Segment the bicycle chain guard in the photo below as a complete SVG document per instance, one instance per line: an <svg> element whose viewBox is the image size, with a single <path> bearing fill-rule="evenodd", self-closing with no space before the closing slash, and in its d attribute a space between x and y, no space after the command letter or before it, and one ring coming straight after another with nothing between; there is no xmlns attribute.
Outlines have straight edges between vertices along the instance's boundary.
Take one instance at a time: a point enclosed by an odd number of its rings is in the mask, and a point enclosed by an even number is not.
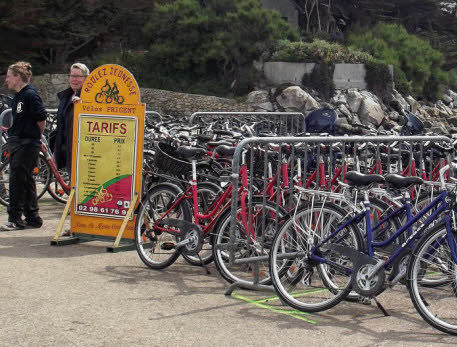
<svg viewBox="0 0 457 347"><path fill-rule="evenodd" d="M375 275L370 279L368 279L368 275L377 264L376 259L371 257L364 253L357 251L356 249L338 244L326 244L321 247L330 249L339 253L349 258L353 263L353 270L352 274L353 284L353 289L359 294L368 297L373 297L379 294L384 289L385 277L385 271L382 266Z"/></svg>
<svg viewBox="0 0 457 347"><path fill-rule="evenodd" d="M378 295L384 288L385 278L385 271L382 266L371 279L367 278L371 271L376 265L372 264L364 263L366 264L358 264L358 267L354 268L353 279L353 288L357 293L366 297L374 297Z"/></svg>
<svg viewBox="0 0 457 347"><path fill-rule="evenodd" d="M178 241L177 246L182 254L192 256L196 255L201 251L204 241L201 228L197 225L187 221L179 219L168 218L161 221L164 225L172 226L178 228L180 231L179 235L176 235Z"/></svg>

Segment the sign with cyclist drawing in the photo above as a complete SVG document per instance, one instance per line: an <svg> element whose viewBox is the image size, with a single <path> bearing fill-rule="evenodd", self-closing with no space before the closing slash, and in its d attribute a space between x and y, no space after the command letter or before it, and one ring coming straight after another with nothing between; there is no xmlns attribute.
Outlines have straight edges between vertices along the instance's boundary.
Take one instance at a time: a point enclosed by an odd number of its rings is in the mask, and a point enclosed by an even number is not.
<svg viewBox="0 0 457 347"><path fill-rule="evenodd" d="M135 173L135 150L136 119L131 117L117 117L103 116L81 115L79 121L78 165L76 172L77 176L76 181L76 209L77 213L89 215L98 215L117 218L124 218L129 208L133 193L132 177Z"/></svg>
<svg viewBox="0 0 457 347"><path fill-rule="evenodd" d="M85 81L81 91L81 100L75 103L74 113L71 182L75 190L75 194L71 211L71 232L75 234L89 234L103 236L116 237L123 224L126 228L121 234L123 238L133 238L135 215L127 216L130 206L137 196L141 196L143 134L145 111L145 104L140 102L140 91L133 75L122 66L111 64L101 66L92 71Z"/></svg>

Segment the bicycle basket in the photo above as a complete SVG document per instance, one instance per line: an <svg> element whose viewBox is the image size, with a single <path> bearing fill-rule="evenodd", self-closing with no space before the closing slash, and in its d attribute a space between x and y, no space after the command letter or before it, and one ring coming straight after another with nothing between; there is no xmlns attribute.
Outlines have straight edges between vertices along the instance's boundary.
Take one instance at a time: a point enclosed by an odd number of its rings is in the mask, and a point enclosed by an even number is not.
<svg viewBox="0 0 457 347"><path fill-rule="evenodd" d="M192 171L192 164L188 161L179 158L176 152L176 148L168 144L161 142L155 142L155 151L154 164L158 171L178 176L182 176L187 174L188 172Z"/></svg>
<svg viewBox="0 0 457 347"><path fill-rule="evenodd" d="M402 128L400 134L404 136L418 135L423 133L424 127L423 123L414 113L407 111L405 111L404 115L405 119L405 123Z"/></svg>
<svg viewBox="0 0 457 347"><path fill-rule="evenodd" d="M337 115L335 111L329 108L322 108L313 111L308 114L305 119L306 131L310 133L325 133L334 134L336 127Z"/></svg>

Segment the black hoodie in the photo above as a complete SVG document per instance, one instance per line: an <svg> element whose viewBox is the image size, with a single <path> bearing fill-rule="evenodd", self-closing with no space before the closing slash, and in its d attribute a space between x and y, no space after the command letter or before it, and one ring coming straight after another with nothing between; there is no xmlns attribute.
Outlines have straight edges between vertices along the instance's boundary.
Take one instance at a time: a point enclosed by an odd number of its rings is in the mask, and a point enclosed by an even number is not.
<svg viewBox="0 0 457 347"><path fill-rule="evenodd" d="M47 114L41 98L35 88L31 85L27 85L14 95L11 106L13 118L13 125L9 128L8 133L9 136L16 136L22 139L38 140L31 142L39 146L41 136L40 129L37 122L46 120Z"/></svg>

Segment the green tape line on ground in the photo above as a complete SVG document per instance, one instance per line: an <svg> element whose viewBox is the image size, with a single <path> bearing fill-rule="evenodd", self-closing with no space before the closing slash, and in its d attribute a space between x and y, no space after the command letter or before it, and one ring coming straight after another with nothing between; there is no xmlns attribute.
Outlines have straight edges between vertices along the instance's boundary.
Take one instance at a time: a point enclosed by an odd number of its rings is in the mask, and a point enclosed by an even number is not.
<svg viewBox="0 0 457 347"><path fill-rule="evenodd" d="M317 289L315 290L309 291L297 293L292 294L291 296L293 297L297 297L309 294L312 294L317 293L323 291L328 291L328 289ZM256 303L261 303L269 301L278 300L279 300L279 297L275 296L276 297L272 297L259 300L255 300Z"/></svg>
<svg viewBox="0 0 457 347"><path fill-rule="evenodd" d="M308 313L292 309L288 310L281 309L277 309L263 303L261 302L269 299L263 299L258 301L252 300L248 298L241 295L236 294L232 294L232 297L239 299L254 305L258 307L266 309L273 312L287 315L293 317L311 324L317 324L317 322L312 320L305 317L303 316L308 315Z"/></svg>

